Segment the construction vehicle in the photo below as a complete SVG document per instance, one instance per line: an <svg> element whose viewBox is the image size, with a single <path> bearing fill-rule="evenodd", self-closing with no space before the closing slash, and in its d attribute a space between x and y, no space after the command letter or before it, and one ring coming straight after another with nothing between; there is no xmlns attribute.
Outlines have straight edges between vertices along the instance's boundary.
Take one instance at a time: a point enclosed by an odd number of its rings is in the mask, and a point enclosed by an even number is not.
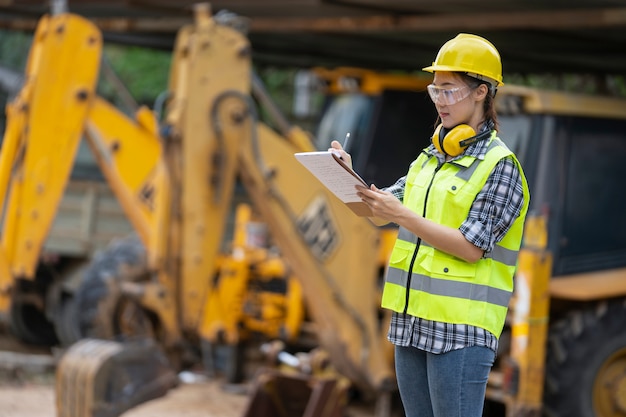
<svg viewBox="0 0 626 417"><path fill-rule="evenodd" d="M380 230L339 203L293 159L294 152L326 148L328 140L352 132L351 149L355 168L369 181L383 187L402 174L418 150L425 146L434 118L431 103L415 78L407 86L380 83L377 90L365 80L375 73L339 71L337 80L351 89L327 105L350 109L350 100L355 100L350 125L338 110L329 111L315 142L274 115L278 133L259 121L250 93L267 106L269 99L251 74L249 45L242 34L219 23L200 7L195 25L181 29L174 53L169 99L163 125L159 126L152 113L143 108L131 121L94 94L100 39L98 29L77 16L64 15L43 19L38 29L27 69L27 84L9 108L9 119L0 162L0 195L6 196L1 264L2 311L9 311L17 282L33 282L39 250L64 184L78 142L83 132L105 176L138 236L115 244L89 267L75 300L81 316L80 335L116 337L118 341L89 339L74 346L63 358L58 371L58 407L60 415L115 415L170 388L176 382L166 368L182 366L185 355L198 349L210 358L217 338L234 344L239 334L224 317L230 307L216 308L216 292L231 278L257 270L240 238L226 258L219 254L238 177L261 223L267 226L285 264L275 269L299 283L305 303L319 343L338 372L364 391L384 396L395 390L390 346L385 340L387 316L378 309L379 286L391 229ZM498 93L502 137L520 157L531 186L533 216L529 217L516 280L516 292L486 396L494 409L505 408L507 415L623 416L624 359L625 235L620 209L623 198L609 185L623 176L625 102L504 86ZM406 135L388 133L405 119L396 110L381 116L395 102L392 97L403 97L397 108L422 125L397 129ZM145 366L123 367L125 358L142 358ZM69 62L79 54L87 62L77 72ZM296 308L287 316L299 324L303 313ZM334 72L318 73L332 87ZM68 103L52 110L41 100ZM55 142L49 140L49 125L55 126ZM253 216L243 210L243 223Z"/></svg>
<svg viewBox="0 0 626 417"><path fill-rule="evenodd" d="M252 76L249 43L241 33L212 19L205 5L197 7L196 23L180 30L174 51L167 107L161 125L150 110L141 107L132 120L95 94L102 39L99 30L87 20L67 13L41 19L28 60L24 87L7 109L7 125L1 156L0 194L5 208L2 241L0 311L9 312L17 296L45 312L47 299L41 297L37 269L43 243L67 183L78 145L84 135L101 171L136 233L102 251L84 272L62 324L88 341L76 345L63 357L58 374L59 413L112 415L160 394L176 383L172 370L180 369L199 350L211 359L216 340L236 344L240 322L232 320L231 312L242 308L238 291L227 305L219 294L237 274L300 276L295 286L289 279L283 289L286 305L275 308L285 320L279 331L288 335L302 318L300 294L316 301L305 305L315 327L315 337L337 364L337 370L365 391L388 392L394 389L392 368L384 338L386 330L377 305L380 270L379 233L365 218L356 217L310 176L293 157L293 152L316 150L307 134L275 118L280 134L259 122L250 90L261 103L269 98ZM236 245L225 258L220 253L238 179L242 182L258 217L267 225L284 261L284 269L272 265L270 251L259 261ZM166 364L169 366L127 366L123 359ZM263 307L277 304L266 296L260 302Z"/></svg>
<svg viewBox="0 0 626 417"><path fill-rule="evenodd" d="M488 384L486 415L526 416L537 415L557 416L614 417L626 415L626 222L622 213L625 200L621 193L615 191L626 172L622 159L626 156L626 101L620 98L592 96L504 85L496 95L501 137L518 156L525 170L531 191L531 215L528 219L515 282L515 291L497 359ZM393 176L378 182L375 177L377 169L368 165L370 158L356 159L354 167L382 187L399 177L415 155L404 147L415 140L397 132L417 131L419 121L397 109L388 111L404 116L400 118L379 117L381 104L389 93L376 88L376 72L350 68L314 70L337 100L332 104L347 110L325 112L329 119L352 111L349 117L323 121L317 136L322 148L344 131L355 132L353 144L359 144L364 148L351 150L354 154L375 152L378 159L390 158L383 168ZM405 81L396 83L400 90L392 93L404 103L414 101L415 114L426 113L415 87ZM390 155L371 148L382 144L397 147ZM407 143L401 145L383 138L402 137ZM380 120L388 120L387 126L379 127Z"/></svg>
<svg viewBox="0 0 626 417"><path fill-rule="evenodd" d="M626 153L626 140L623 129L626 125L626 109L623 99L560 93L542 93L522 88L511 88L500 99L502 132L510 131L511 145L523 159L528 179L533 184L532 195L534 211L541 215L541 221L527 225L527 243L541 256L535 259L522 256L516 278L516 292L510 315L510 354L500 359L502 381L492 380L494 389L502 382L508 407L520 415L541 411L550 416L626 416L626 406L623 388L626 381L626 327L624 321L626 310L626 224L622 218L623 196L606 192L625 172L620 160ZM537 272L534 276L526 270Z"/></svg>

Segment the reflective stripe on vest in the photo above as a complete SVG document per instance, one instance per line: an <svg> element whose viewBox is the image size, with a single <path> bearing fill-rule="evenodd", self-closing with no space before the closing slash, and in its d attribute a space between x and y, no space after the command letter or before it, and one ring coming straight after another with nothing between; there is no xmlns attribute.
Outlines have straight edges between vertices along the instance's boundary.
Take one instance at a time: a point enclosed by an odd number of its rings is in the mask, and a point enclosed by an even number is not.
<svg viewBox="0 0 626 417"><path fill-rule="evenodd" d="M429 219L449 227L458 228L465 220L476 195L483 187L493 169L500 159L511 155L521 173L524 192L524 203L521 213L502 240L496 244L493 250L475 263L469 263L432 247L401 226L390 259L382 300L383 307L430 320L472 325L485 328L499 338L505 321L507 308L513 289L513 280L529 198L528 188L520 164L508 148L493 133L484 160L468 156L444 164L439 169L436 157L425 154L421 154L408 173L403 204Z"/></svg>
<svg viewBox="0 0 626 417"><path fill-rule="evenodd" d="M490 287L486 285L477 284L469 282L459 282L454 280L442 279L438 279L425 275L416 274L414 273L411 278L410 288L415 290L427 292L431 294L461 298L466 298L471 300L484 302L507 307L510 299L510 292L505 290ZM387 282L400 285L406 287L407 283L405 279L404 271L394 268L390 268L386 278Z"/></svg>

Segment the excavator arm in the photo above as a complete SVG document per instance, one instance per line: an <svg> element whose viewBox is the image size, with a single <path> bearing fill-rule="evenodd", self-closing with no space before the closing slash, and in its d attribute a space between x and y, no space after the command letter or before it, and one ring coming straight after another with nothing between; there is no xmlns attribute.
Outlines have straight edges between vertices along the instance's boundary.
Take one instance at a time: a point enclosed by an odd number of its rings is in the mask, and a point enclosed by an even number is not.
<svg viewBox="0 0 626 417"><path fill-rule="evenodd" d="M153 114L146 108L140 108L133 120L96 95L102 45L101 32L88 20L69 14L42 17L37 27L26 68L26 81L18 95L7 107L7 127L0 156L0 205L3 209L0 254L0 314L13 321L14 306L23 303L21 291L24 282L35 281L41 250L68 182L80 140L84 138L88 143L104 175L149 254L148 269L162 271L161 276L167 277L167 271L161 267L163 254L167 251L165 236L169 213L169 176L163 160L163 146ZM91 341L78 344L59 374L60 387L70 382L73 391L59 391L58 402L69 415L87 415L79 404L87 404L88 414L106 416L115 415L136 404L161 395L177 383L177 378L161 349L148 341L124 345ZM159 293L163 307L158 310L160 322L165 326L171 340L179 337L178 319L172 292L162 289ZM130 379L138 384L132 388L125 382ZM161 279L166 283L173 283L172 279Z"/></svg>
<svg viewBox="0 0 626 417"><path fill-rule="evenodd" d="M101 48L101 37L99 31L89 22L67 16L60 16L54 19L43 18L37 28L27 64L25 85L12 103L7 106L7 125L0 158L0 196L3 209L2 242L0 262L1 305L5 314L8 310L15 277L33 279L43 241L49 229L68 178L95 91ZM74 66L74 55L81 55L82 62L80 66Z"/></svg>
<svg viewBox="0 0 626 417"><path fill-rule="evenodd" d="M260 212L302 286L305 300L315 324L321 347L327 351L335 367L355 384L368 392L378 392L393 389L393 378L385 337L387 326L380 319L379 299L380 269L378 258L379 233L366 218L355 216L353 212L337 199L297 162L293 155L297 150L293 143L258 123L248 143L240 152L240 175L256 207Z"/></svg>
<svg viewBox="0 0 626 417"><path fill-rule="evenodd" d="M5 314L9 310L15 281L19 279L34 280L40 253L68 181L80 141L85 137L103 172L130 220L152 257L150 264L156 270L159 257L166 250L163 241L163 226L167 221L169 202L169 177L162 160L162 142L158 134L156 120L148 108L140 108L135 119L130 119L96 94L102 47L101 32L88 20L69 14L41 18L36 30L26 69L26 82L16 99L7 106L8 123L0 157L0 196L4 210L0 256L0 306Z"/></svg>
<svg viewBox="0 0 626 417"><path fill-rule="evenodd" d="M204 23L200 20L195 36L208 36L199 43L222 49L219 54L222 58L218 62L204 61L202 75L219 87L219 93L213 95L209 107L197 106L208 115L208 125L220 160L231 161L262 221L268 225L271 235L285 260L302 286L305 303L313 319L322 348L329 352L333 364L356 385L370 393L393 389L393 372L385 338L387 326L380 317L379 296L381 268L378 255L380 232L366 218L358 217L323 186L295 159L294 153L315 150L308 135L298 128L289 126L278 114L274 124L282 131L277 132L259 121L256 103L264 104L268 114L277 114L260 82L252 74L248 41L233 29L223 26L213 32L202 31L203 25L217 25L213 19ZM212 176L225 183L233 180L223 174L229 171L213 165ZM230 60L223 71L224 56ZM186 111L198 111L187 105ZM209 215L214 221L221 217ZM180 67L174 67L178 75Z"/></svg>
<svg viewBox="0 0 626 417"><path fill-rule="evenodd" d="M356 216L316 180L294 157L294 153L315 150L309 136L298 128L291 127L278 115L259 81L252 73L249 44L246 38L235 30L220 24L210 17L206 9L196 9L196 26L179 31L170 86L173 95L166 122L184 137L207 137L206 145L187 146L196 154L183 157L186 164L198 162L198 166L186 167L182 172L199 173L183 183L183 190L194 190L181 205L195 208L192 198L214 203L202 215L205 223L188 224L194 230L185 230L182 236L190 236L195 229L217 231L223 225L215 223L227 217L225 210L233 188L235 177L239 177L262 221L267 224L283 258L301 284L306 305L313 318L322 347L329 352L334 364L357 385L369 391L377 391L383 388L391 389L393 375L385 348L386 323L379 322L379 232L367 219ZM269 114L276 115L274 123L281 131L277 132L259 121L256 103L261 103ZM195 270L181 273L184 288L190 286ZM214 257L217 244L210 244L202 254L202 258ZM197 252L201 242L191 241L184 251ZM200 321L199 334L206 339L211 331ZM194 302L190 292L184 291L187 302ZM204 86L203 94L194 94L199 86ZM198 266L189 266L199 272L207 270ZM194 155L211 155L208 161Z"/></svg>

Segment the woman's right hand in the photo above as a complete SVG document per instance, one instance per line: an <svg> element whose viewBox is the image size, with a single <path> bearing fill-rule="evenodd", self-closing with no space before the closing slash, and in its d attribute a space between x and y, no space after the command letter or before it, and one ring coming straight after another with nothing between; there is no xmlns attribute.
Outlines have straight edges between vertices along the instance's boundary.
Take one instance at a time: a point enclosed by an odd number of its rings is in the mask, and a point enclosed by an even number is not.
<svg viewBox="0 0 626 417"><path fill-rule="evenodd" d="M328 149L329 152L333 152L342 159L343 162L351 168L352 168L352 162L351 155L346 152L339 141L333 140L330 145L332 146Z"/></svg>

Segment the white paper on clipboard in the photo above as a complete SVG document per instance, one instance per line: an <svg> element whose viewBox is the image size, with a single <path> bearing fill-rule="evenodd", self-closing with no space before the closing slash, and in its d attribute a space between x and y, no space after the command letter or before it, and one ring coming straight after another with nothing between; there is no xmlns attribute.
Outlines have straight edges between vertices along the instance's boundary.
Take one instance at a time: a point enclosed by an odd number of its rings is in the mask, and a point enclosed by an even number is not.
<svg viewBox="0 0 626 417"><path fill-rule="evenodd" d="M356 214L360 216L371 216L372 214L367 204L363 203L356 193L355 185L361 185L365 187L369 187L367 183L353 170L349 167L333 151L320 151L318 152L305 152L293 154L297 160L304 166L327 188Z"/></svg>

